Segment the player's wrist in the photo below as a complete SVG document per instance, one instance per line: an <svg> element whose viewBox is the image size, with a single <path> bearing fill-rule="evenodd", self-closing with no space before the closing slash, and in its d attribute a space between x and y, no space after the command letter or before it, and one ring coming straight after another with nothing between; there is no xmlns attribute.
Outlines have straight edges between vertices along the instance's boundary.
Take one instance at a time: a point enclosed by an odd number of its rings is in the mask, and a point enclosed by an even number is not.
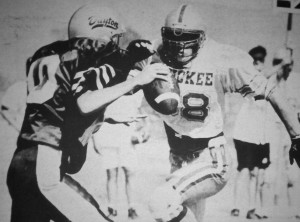
<svg viewBox="0 0 300 222"><path fill-rule="evenodd" d="M144 83L143 78L141 78L140 74L132 78L133 83L134 85L134 89L136 87L140 87L146 84Z"/></svg>

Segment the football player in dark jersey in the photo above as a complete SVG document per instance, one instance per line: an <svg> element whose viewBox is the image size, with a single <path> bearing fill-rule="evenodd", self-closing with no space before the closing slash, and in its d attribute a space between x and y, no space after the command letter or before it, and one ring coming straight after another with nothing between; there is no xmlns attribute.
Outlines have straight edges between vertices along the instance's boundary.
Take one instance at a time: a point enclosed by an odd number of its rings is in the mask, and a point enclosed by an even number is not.
<svg viewBox="0 0 300 222"><path fill-rule="evenodd" d="M166 67L159 65L150 67L137 76L127 79L127 75L132 64L143 58L139 58L140 52L148 52L148 56L153 52L138 42L131 44L127 51L121 50L118 43L125 31L117 14L112 9L95 5L87 5L78 9L71 17L68 28L69 40L56 42L39 49L27 62L28 88L27 106L23 123L17 142L17 148L14 154L8 171L7 182L12 199L12 206L11 221L34 222L51 221L111 221L103 213L95 200L70 175L77 173L85 162L87 145L90 136L100 128L105 108L110 102L140 86L148 83L156 78L165 79L169 71Z"/></svg>

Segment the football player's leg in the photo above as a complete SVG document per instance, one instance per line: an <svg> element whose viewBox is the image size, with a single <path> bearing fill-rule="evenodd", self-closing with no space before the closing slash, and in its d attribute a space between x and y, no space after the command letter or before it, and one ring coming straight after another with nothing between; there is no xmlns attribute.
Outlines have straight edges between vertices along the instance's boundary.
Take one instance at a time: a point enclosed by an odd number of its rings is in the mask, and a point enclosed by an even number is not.
<svg viewBox="0 0 300 222"><path fill-rule="evenodd" d="M266 178L266 169L269 167L270 163L270 147L268 143L267 144L261 145L260 144L261 160L259 166L258 164L259 171L258 169L257 184L258 202L258 210L260 213L258 214L262 216L262 217L266 218L267 204L270 198L269 191L269 186L268 182Z"/></svg>
<svg viewBox="0 0 300 222"><path fill-rule="evenodd" d="M49 222L51 218L53 221L60 222L65 222L69 221L66 217L59 212L40 192L36 180L36 165L37 147L33 145L33 147L25 149L24 150L15 152L8 171L7 178L7 183L12 200L11 217L11 222Z"/></svg>
<svg viewBox="0 0 300 222"><path fill-rule="evenodd" d="M189 208L194 215L196 220L198 221L202 221L204 215L205 207L205 199L195 197L183 203L183 205ZM171 169L170 172L173 173L178 170L182 168L182 165L184 161L181 157L172 153L170 153L169 160L171 165Z"/></svg>
<svg viewBox="0 0 300 222"><path fill-rule="evenodd" d="M255 197L256 199L257 178L258 172L258 168L256 167L250 171L250 175L249 190L249 210L255 209L256 208L255 201L256 203Z"/></svg>
<svg viewBox="0 0 300 222"><path fill-rule="evenodd" d="M128 217L132 219L135 219L138 215L138 213L136 211L135 197L135 193L134 191L136 190L134 184L135 186L135 178L136 172L135 168L131 167L124 166L121 168L123 168L125 176L125 190L127 199L128 207Z"/></svg>
<svg viewBox="0 0 300 222"><path fill-rule="evenodd" d="M251 162L253 154L252 149L248 148L248 143L246 143L242 141L234 139L234 145L236 150L237 160L238 165L237 166L237 172L235 180L234 189L234 199L233 208L231 212L232 217L233 216L239 216L240 212L240 210L243 211L243 205L245 198L245 193L248 200L249 198L249 190L250 170L248 169L251 169L253 165Z"/></svg>
<svg viewBox="0 0 300 222"><path fill-rule="evenodd" d="M206 199L202 198L198 198L196 196L193 200L189 200L184 203L184 205L188 207L191 210L195 217L197 222L199 222L203 221L206 205Z"/></svg>
<svg viewBox="0 0 300 222"><path fill-rule="evenodd" d="M205 203L205 199L198 198L194 198L183 203L183 205L187 207L195 217L196 221L202 221L203 215L204 217ZM181 156L173 154L174 153L170 152L169 159L171 167L170 173L173 173L178 170L181 169L184 162L183 158Z"/></svg>
<svg viewBox="0 0 300 222"><path fill-rule="evenodd" d="M132 205L134 201L133 196L134 192L133 191L134 181L136 172L135 171L131 169L126 167L122 167L125 175L125 188L128 204L128 206L132 206Z"/></svg>
<svg viewBox="0 0 300 222"><path fill-rule="evenodd" d="M86 200L82 198L81 193L72 188L64 182L60 180L60 174L61 152L50 147L46 146L39 145L38 149L36 171L38 185L40 190L45 197L61 212L70 220L75 222L78 221L107 221L103 216L101 216L96 208ZM80 190L80 186L76 188Z"/></svg>
<svg viewBox="0 0 300 222"><path fill-rule="evenodd" d="M125 180L125 190L127 198L129 208L134 208L134 204L135 200L134 195L135 185L135 181L138 168L138 159L136 151L134 145L131 144L131 137L132 133L127 135L125 134L126 138L128 138L124 141L123 145L124 144L120 149L120 157L119 155L120 161L120 165L124 172ZM126 131L132 130L128 128L128 130Z"/></svg>
<svg viewBox="0 0 300 222"><path fill-rule="evenodd" d="M248 169L250 169L250 173L249 192L249 199L248 204L249 202L247 216L245 216L249 219L258 218L255 211L257 207L256 201L257 193L258 170L258 163L261 161L257 159L259 158L260 160L260 148L258 145L251 143L248 144L248 145L251 150L252 148L252 154L251 158L252 166Z"/></svg>
<svg viewBox="0 0 300 222"><path fill-rule="evenodd" d="M220 191L225 185L228 179L228 168L223 145L222 147L209 149L204 149L199 158L190 164L176 171L172 174L170 176L167 183L155 190L150 202L150 209L154 216L159 221L193 221L189 208L185 208L184 203L191 201L195 198L203 199L213 195Z"/></svg>
<svg viewBox="0 0 300 222"><path fill-rule="evenodd" d="M109 214L113 216L117 216L117 210L116 210L118 198L118 168L116 167L114 168L106 169L107 179L106 187L107 191L108 204L108 208Z"/></svg>
<svg viewBox="0 0 300 222"><path fill-rule="evenodd" d="M181 204L183 203L182 198L178 192L172 186L172 184L167 182L161 186L155 189L150 198L149 203L149 209L152 214L154 218L157 222L197 222L193 214L190 209Z"/></svg>

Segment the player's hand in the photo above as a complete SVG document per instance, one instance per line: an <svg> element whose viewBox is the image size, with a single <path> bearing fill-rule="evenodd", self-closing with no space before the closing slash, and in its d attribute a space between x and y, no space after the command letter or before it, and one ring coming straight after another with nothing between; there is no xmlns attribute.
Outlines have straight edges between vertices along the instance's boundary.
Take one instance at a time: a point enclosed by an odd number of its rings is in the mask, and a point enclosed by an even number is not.
<svg viewBox="0 0 300 222"><path fill-rule="evenodd" d="M134 40L130 42L126 49L127 50L131 60L134 63L141 61L148 58L148 57L152 55L156 52L153 48L153 46L151 42L147 40Z"/></svg>
<svg viewBox="0 0 300 222"><path fill-rule="evenodd" d="M151 82L156 79L161 79L166 81L170 81L170 77L171 73L169 67L163 64L159 63L155 63L155 64L148 65L138 74L133 78L138 81L138 85L145 85Z"/></svg>
<svg viewBox="0 0 300 222"><path fill-rule="evenodd" d="M293 164L295 160L297 164L300 169L300 138L299 136L297 137L292 139L292 143L291 147L289 151L290 164Z"/></svg>

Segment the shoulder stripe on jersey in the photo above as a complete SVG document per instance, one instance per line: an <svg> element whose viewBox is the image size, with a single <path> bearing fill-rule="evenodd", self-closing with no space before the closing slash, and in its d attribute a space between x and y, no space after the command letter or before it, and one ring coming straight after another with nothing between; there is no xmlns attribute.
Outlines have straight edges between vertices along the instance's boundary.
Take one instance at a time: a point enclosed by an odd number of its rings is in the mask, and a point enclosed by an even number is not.
<svg viewBox="0 0 300 222"><path fill-rule="evenodd" d="M72 87L72 91L76 94L78 95L83 93L87 90L104 89L102 88L106 87L116 74L115 71L112 66L106 64L104 65L103 65L98 68L94 68L92 67L87 70L78 72L75 74L73 83Z"/></svg>
<svg viewBox="0 0 300 222"><path fill-rule="evenodd" d="M84 79L83 74L88 71L90 70L89 68L89 70L81 71L76 73L74 77L74 82L71 88L73 92L75 89L77 92L77 89L79 85L83 80L84 82Z"/></svg>
<svg viewBox="0 0 300 222"><path fill-rule="evenodd" d="M116 75L114 68L110 65L109 64L105 64L105 67L106 65L109 69L109 73L110 73L112 78L114 78Z"/></svg>
<svg viewBox="0 0 300 222"><path fill-rule="evenodd" d="M103 78L105 82L105 85L109 82L111 77L110 77L108 73L109 73L109 70L105 65L101 67L102 73Z"/></svg>
<svg viewBox="0 0 300 222"><path fill-rule="evenodd" d="M99 69L100 73L99 74L99 79L101 83L102 86L105 86L106 85L105 80L103 76L103 73L107 72L105 71L103 66L102 65Z"/></svg>
<svg viewBox="0 0 300 222"><path fill-rule="evenodd" d="M100 80L103 86L106 86L116 75L115 71L113 67L107 64L104 65L99 68L100 70Z"/></svg>
<svg viewBox="0 0 300 222"><path fill-rule="evenodd" d="M183 5L180 11L179 18L178 17L178 22L182 22L184 13L187 6L188 5Z"/></svg>
<svg viewBox="0 0 300 222"><path fill-rule="evenodd" d="M102 83L100 81L100 70L98 67L96 70L95 68L96 74L96 84L98 89L102 89L103 87Z"/></svg>
<svg viewBox="0 0 300 222"><path fill-rule="evenodd" d="M62 65L60 69L64 82L67 83L69 85L71 84L69 84L71 77L70 79L70 75L67 69L63 66Z"/></svg>
<svg viewBox="0 0 300 222"><path fill-rule="evenodd" d="M113 79L113 73L110 71L112 71L111 68L113 67L109 67L106 63L105 67L106 65L107 74L109 78L109 80Z"/></svg>

